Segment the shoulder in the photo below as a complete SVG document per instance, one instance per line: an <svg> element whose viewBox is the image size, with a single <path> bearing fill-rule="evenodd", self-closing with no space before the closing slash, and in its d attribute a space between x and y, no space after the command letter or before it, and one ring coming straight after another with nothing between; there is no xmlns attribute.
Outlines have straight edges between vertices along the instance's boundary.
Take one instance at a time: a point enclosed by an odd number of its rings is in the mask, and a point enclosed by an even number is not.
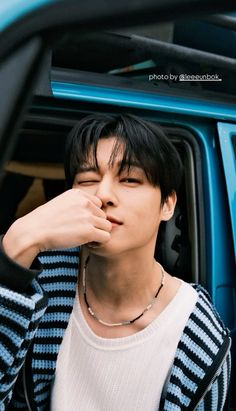
<svg viewBox="0 0 236 411"><path fill-rule="evenodd" d="M203 328L206 333L208 327L208 333L213 332L217 333L222 334L222 337L229 334L229 331L225 325L221 317L212 301L212 299L208 291L204 287L199 284L192 283L191 285L196 291L198 295L198 299L191 316L189 317L193 321L197 321Z"/></svg>

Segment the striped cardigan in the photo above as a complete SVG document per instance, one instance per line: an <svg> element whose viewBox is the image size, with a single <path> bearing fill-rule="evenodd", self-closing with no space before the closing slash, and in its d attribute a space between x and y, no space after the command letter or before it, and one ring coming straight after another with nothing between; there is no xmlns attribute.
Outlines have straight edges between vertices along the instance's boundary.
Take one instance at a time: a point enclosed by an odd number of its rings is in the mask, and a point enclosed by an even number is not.
<svg viewBox="0 0 236 411"><path fill-rule="evenodd" d="M32 270L25 270L25 283L18 284L20 267L10 260L0 250L0 315L0 411L7 410L24 410L28 409L38 411L49 410L51 385L54 377L58 352L72 309L75 296L78 270L79 249L53 251L44 253L38 257L44 269L32 281ZM211 303L208 293L199 285L193 285L199 296L195 307L188 320L178 345L168 382L162 396L160 410L169 411L197 410L214 411L222 410L226 397L229 383L230 367L230 339L229 334ZM3 271L8 269L11 273L11 279L12 287L9 286L9 277Z"/></svg>

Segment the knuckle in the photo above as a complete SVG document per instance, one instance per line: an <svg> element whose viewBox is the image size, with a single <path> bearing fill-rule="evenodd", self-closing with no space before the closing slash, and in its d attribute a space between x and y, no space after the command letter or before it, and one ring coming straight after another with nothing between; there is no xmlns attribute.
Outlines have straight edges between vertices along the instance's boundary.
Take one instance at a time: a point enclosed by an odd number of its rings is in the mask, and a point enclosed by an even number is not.
<svg viewBox="0 0 236 411"><path fill-rule="evenodd" d="M94 196L92 197L94 202L99 206L103 205L102 204L102 202L98 197Z"/></svg>
<svg viewBox="0 0 236 411"><path fill-rule="evenodd" d="M91 206L91 202L88 198L84 197L82 201L83 201L83 205L87 208L90 208Z"/></svg>
<svg viewBox="0 0 236 411"><path fill-rule="evenodd" d="M95 232L95 228L92 224L88 226L88 228L87 233L89 237L93 236Z"/></svg>

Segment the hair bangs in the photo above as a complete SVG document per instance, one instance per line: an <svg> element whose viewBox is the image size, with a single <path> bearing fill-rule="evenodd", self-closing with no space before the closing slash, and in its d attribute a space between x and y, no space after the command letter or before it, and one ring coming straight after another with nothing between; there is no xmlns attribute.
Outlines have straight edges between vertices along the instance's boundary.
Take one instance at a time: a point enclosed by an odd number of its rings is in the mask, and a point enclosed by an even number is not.
<svg viewBox="0 0 236 411"><path fill-rule="evenodd" d="M144 120L138 117L131 115L112 116L100 114L93 114L85 117L76 124L68 136L65 153L65 172L67 183L70 188L73 184L74 178L81 166L89 163L92 167L98 168L97 153L98 139L114 137L115 139L114 146L109 161L109 166L113 166L119 157L119 173L126 169L130 169L134 165L143 169L149 182L154 186L160 187L163 202L164 200L175 191L177 191L181 181L183 169L181 160L178 153L173 145L169 140L163 129L158 123Z"/></svg>

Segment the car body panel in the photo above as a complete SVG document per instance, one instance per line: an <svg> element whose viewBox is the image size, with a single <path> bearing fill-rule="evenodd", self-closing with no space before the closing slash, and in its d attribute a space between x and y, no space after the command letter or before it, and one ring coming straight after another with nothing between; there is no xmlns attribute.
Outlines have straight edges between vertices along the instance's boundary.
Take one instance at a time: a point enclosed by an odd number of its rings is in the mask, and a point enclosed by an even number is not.
<svg viewBox="0 0 236 411"><path fill-rule="evenodd" d="M204 100L184 97L168 96L156 93L150 93L119 90L106 87L99 87L88 85L58 82L53 80L51 84L53 95L58 98L63 98L91 102L103 102L114 105L119 106L131 107L156 110L166 112L170 112L176 114L185 114L200 117L204 117L213 118L221 120L236 120L236 104L211 102L204 102Z"/></svg>
<svg viewBox="0 0 236 411"><path fill-rule="evenodd" d="M233 146L233 138L236 134L236 125L234 124L218 123L219 140L221 148L222 157L225 177L229 204L230 211L232 224L232 228L234 247L235 257L236 255L236 155L235 150Z"/></svg>
<svg viewBox="0 0 236 411"><path fill-rule="evenodd" d="M12 25L15 21L23 17L29 13L34 11L40 7L44 6L50 3L52 3L59 0L9 0L0 2L0 31L5 30L8 26Z"/></svg>

